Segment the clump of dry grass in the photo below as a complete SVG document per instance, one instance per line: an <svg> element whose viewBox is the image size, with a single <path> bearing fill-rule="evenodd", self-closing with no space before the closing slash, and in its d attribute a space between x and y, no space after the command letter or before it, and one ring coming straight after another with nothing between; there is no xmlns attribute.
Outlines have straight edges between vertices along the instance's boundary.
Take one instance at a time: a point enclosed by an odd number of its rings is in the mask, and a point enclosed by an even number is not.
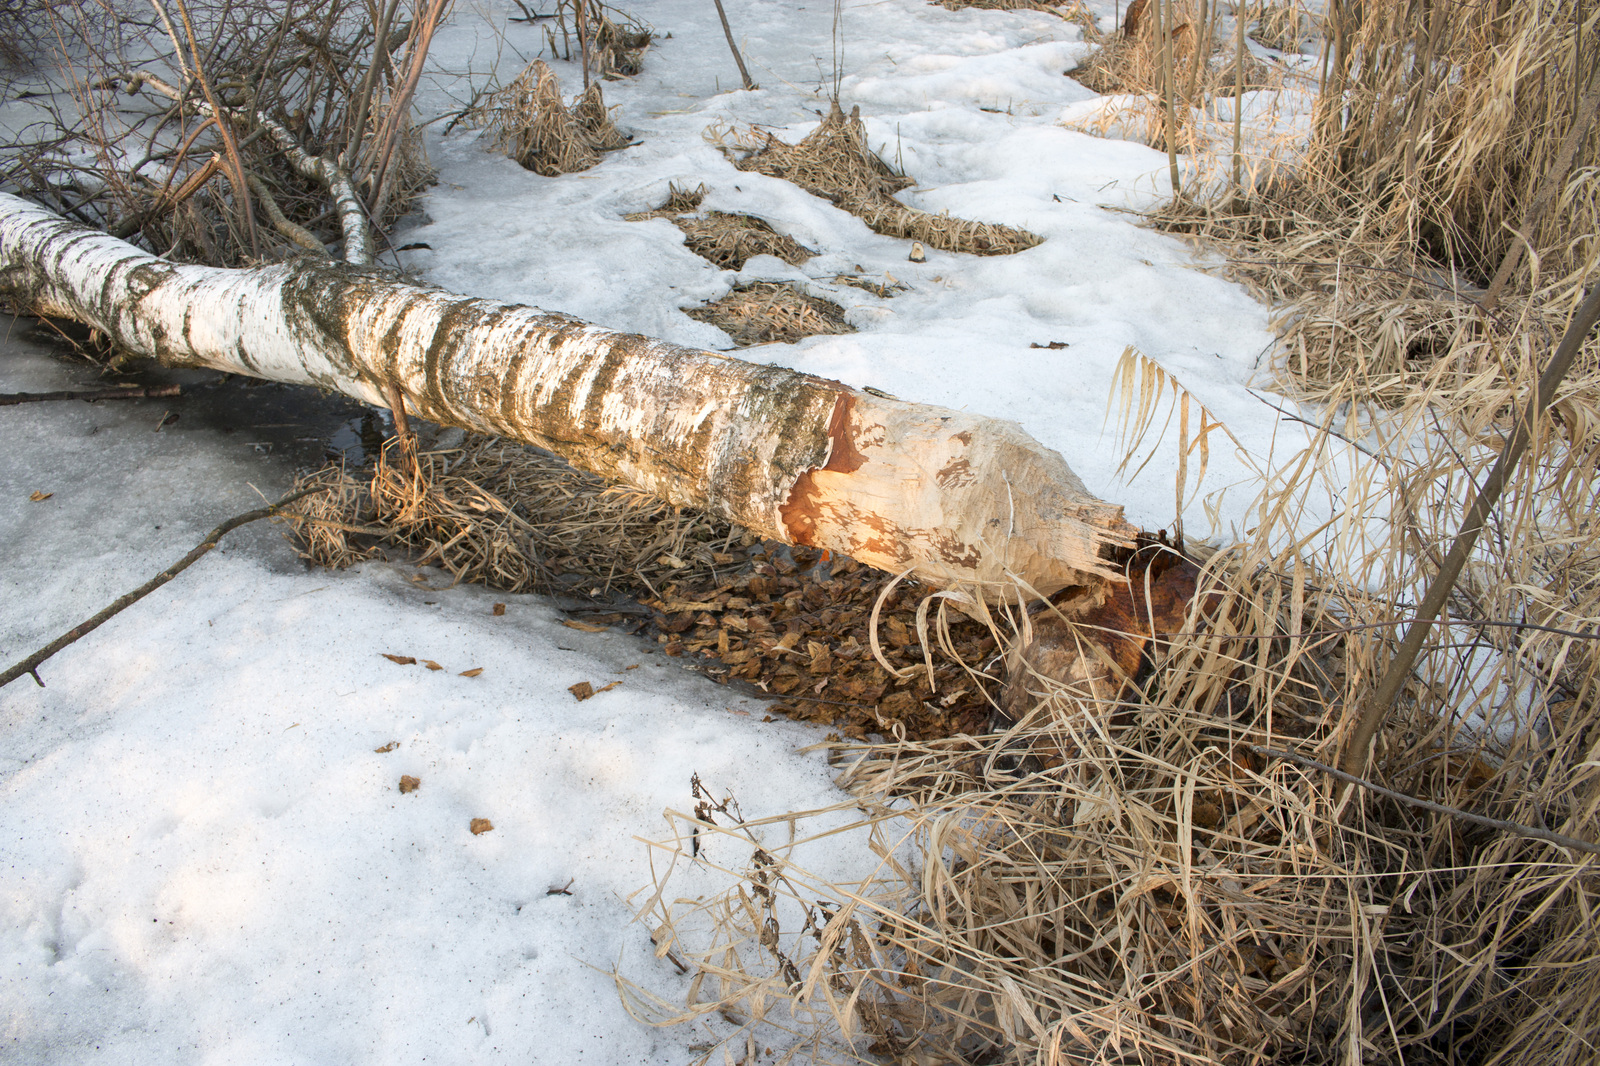
<svg viewBox="0 0 1600 1066"><path fill-rule="evenodd" d="M887 236L912 239L938 249L982 255L1012 254L1040 244L1043 239L1018 228L958 219L945 214L934 215L905 206L894 199L894 194L915 184L870 150L858 107L847 117L835 99L821 125L798 144L789 145L768 133L750 130L721 137L723 147L737 154L736 167L783 178L861 218L874 231Z"/></svg>
<svg viewBox="0 0 1600 1066"><path fill-rule="evenodd" d="M577 172L596 166L602 153L628 146L629 140L610 119L599 83L594 83L568 107L562 100L557 77L542 60L535 60L511 83L489 95L473 112L473 119L486 127L492 144L527 169L546 176Z"/></svg>
<svg viewBox="0 0 1600 1066"><path fill-rule="evenodd" d="M1250 38L1265 47L1284 52L1297 52L1311 35L1316 31L1316 20L1296 0L1286 3L1264 3L1258 8L1256 22L1249 32ZM1236 18L1242 13L1236 11Z"/></svg>
<svg viewBox="0 0 1600 1066"><path fill-rule="evenodd" d="M672 185L665 204L651 211L633 213L625 216L629 222L668 217L685 235L685 244L692 251L720 267L741 270L748 259L758 255L772 255L792 265L803 263L814 254L787 235L778 234L763 220L754 216L716 211L698 211L707 191L703 184L694 190L684 190Z"/></svg>
<svg viewBox="0 0 1600 1066"><path fill-rule="evenodd" d="M1069 20L1083 23L1090 31L1095 27L1094 18L1082 0L932 0L939 5L952 11L969 8L1006 11L1031 10L1055 14Z"/></svg>
<svg viewBox="0 0 1600 1066"><path fill-rule="evenodd" d="M1594 129L1600 89L1594 58L1600 45L1600 12L1567 2L1546 1L1519 5L1429 9L1393 2L1340 10L1329 29L1333 39L1310 169L1368 211L1352 239L1383 244L1392 256L1409 260L1421 255L1450 265L1500 294L1511 281L1526 292L1589 267L1600 252L1600 197L1592 170L1600 161L1600 134ZM1495 281L1497 272L1517 247L1532 247L1507 278Z"/></svg>
<svg viewBox="0 0 1600 1066"><path fill-rule="evenodd" d="M497 438L473 436L456 448L419 454L420 481L405 462L380 461L369 480L358 479L342 467L331 467L302 479L302 484L327 483L331 489L304 499L290 515L306 557L320 566L343 567L377 554L385 543L410 551L418 565L438 564L460 581L484 583L511 593L537 591L587 597L652 586L733 534L729 527L705 514L677 509L650 496L609 484L535 448Z"/></svg>
<svg viewBox="0 0 1600 1066"><path fill-rule="evenodd" d="M738 348L773 343L792 343L809 336L855 332L844 319L842 309L832 302L806 294L786 283L756 282L735 289L725 297L698 308L688 309L685 313L691 317L718 327L728 333Z"/></svg>
<svg viewBox="0 0 1600 1066"><path fill-rule="evenodd" d="M697 786L693 813L668 812L675 838L655 846L655 879L639 907L660 953L694 975L688 1002L673 1005L619 974L619 990L637 1016L660 1024L694 1020L732 1049L751 1040L825 1062L1103 1063L1590 1062L1600 974L1596 858L1343 785L1313 765L1337 762L1355 710L1396 643L1395 604L1415 595L1411 543L1431 543L1455 520L1462 483L1481 475L1488 448L1462 455L1440 441L1426 462L1402 466L1398 436L1381 457L1403 476L1353 479L1323 536L1309 528L1308 501L1325 491L1315 472L1334 439L1325 435L1283 467L1266 471L1253 536L1210 555L1183 629L1159 648L1149 677L1112 695L1037 676L1033 711L1004 735L835 748L852 801L824 811L751 818ZM1592 842L1600 839L1600 710L1594 642L1573 638L1600 625L1600 552L1579 532L1598 480L1550 435L1502 509L1501 524L1381 736L1372 775L1399 793ZM861 879L844 883L816 872L821 853L846 843L878 856ZM994 636L1014 647L1026 626L1017 612L991 615ZM1161 404L1142 402L1131 437L1162 421ZM1468 676L1465 664L1487 648L1494 677ZM1522 625L1532 601L1553 631ZM679 877L695 878L691 895L671 890Z"/></svg>
<svg viewBox="0 0 1600 1066"><path fill-rule="evenodd" d="M557 45L554 31L546 27L547 41L552 53L570 61L574 54L574 37L578 40L578 53L592 71L608 81L636 75L643 69L643 54L654 40L654 31L631 15L596 0L558 0L553 13L556 26L561 35L562 46ZM531 22L534 16L519 0L519 5Z"/></svg>

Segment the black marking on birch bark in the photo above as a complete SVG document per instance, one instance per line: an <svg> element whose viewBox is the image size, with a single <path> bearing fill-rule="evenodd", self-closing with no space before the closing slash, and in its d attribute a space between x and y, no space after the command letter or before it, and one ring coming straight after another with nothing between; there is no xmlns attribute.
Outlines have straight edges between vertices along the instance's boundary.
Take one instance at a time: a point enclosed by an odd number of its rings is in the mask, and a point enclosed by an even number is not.
<svg viewBox="0 0 1600 1066"><path fill-rule="evenodd" d="M422 401L426 404L431 417L453 414L452 406L446 399L445 390L446 369L454 370L455 361L474 329L485 323L492 325L495 316L485 313L475 298L451 300L437 315L433 335L421 358L424 381Z"/></svg>
<svg viewBox="0 0 1600 1066"><path fill-rule="evenodd" d="M532 353L535 342L536 327L531 322L524 324L506 366L498 404L500 418L507 427L519 421L518 403L521 398L520 382L523 365Z"/></svg>

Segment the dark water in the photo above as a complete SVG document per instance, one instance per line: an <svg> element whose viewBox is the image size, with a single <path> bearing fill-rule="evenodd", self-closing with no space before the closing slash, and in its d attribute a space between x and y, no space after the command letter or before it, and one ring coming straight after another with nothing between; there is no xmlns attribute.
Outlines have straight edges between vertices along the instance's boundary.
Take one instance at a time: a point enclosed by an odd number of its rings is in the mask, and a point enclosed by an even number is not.
<svg viewBox="0 0 1600 1066"><path fill-rule="evenodd" d="M183 395L154 401L165 410L160 433L220 432L240 447L287 462L301 469L317 468L332 460L359 467L376 454L393 427L388 411L312 387L271 382L210 370L169 369L144 361L116 371L93 363L76 344L79 338L22 319L16 334L20 339L43 348L75 369L76 388L101 388L128 385L154 386L177 383Z"/></svg>

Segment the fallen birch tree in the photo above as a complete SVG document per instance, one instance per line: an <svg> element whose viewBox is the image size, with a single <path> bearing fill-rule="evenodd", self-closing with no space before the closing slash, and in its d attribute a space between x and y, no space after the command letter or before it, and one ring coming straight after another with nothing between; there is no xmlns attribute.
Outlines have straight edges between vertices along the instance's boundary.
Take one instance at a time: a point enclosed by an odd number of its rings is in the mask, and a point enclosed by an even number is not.
<svg viewBox="0 0 1600 1066"><path fill-rule="evenodd" d="M276 381L314 385L388 408L393 389L411 414L472 431L500 435L548 449L586 470L633 485L675 504L704 508L765 537L830 550L938 586L975 582L998 591L1020 579L1042 594L1121 580L1119 560L1135 539L1120 507L1093 497L1061 457L1006 421L884 397L822 378L596 327L564 315L409 284L370 268L309 257L250 270L174 264L13 196L0 193L0 280L19 308L70 319L102 332L115 346L173 367L205 367Z"/></svg>

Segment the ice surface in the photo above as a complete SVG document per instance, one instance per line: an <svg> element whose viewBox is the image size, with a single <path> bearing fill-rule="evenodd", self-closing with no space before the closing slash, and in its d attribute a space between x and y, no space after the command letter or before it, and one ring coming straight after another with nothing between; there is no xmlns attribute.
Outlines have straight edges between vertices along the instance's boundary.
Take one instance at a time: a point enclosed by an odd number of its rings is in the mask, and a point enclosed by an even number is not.
<svg viewBox="0 0 1600 1066"><path fill-rule="evenodd" d="M641 836L660 835L664 808L688 806L692 772L755 817L839 800L821 756L796 752L819 732L781 721L622 637L564 629L552 608L378 562L341 574L307 571L272 528L238 531L178 579L45 664L43 690L24 679L0 693L0 1058L13 1063L689 1062L703 1031L654 1031L627 1018L604 970L616 966L670 998L685 990L622 900L650 880ZM428 147L440 180L396 242L431 246L398 254L398 263L456 291L520 301L688 344L727 348L723 333L682 313L748 279L788 278L841 303L860 332L744 353L912 399L1012 418L1063 454L1095 493L1122 502L1139 525L1170 524L1176 459L1169 445L1133 485L1118 481L1114 431L1101 432L1115 365L1130 344L1158 362L1240 437L1251 463L1217 445L1204 491L1239 484L1222 522L1242 524L1261 468L1305 442L1306 432L1248 392L1270 342L1266 311L1183 242L1140 227L1127 209L1151 204L1165 191L1165 155L1062 128L1059 116L1091 95L1062 74L1085 53L1076 26L1040 13L951 12L919 0L844 3L839 78L845 105L860 104L873 143L918 180L906 204L1030 229L1046 241L1016 256L987 259L930 251L924 265L907 262L908 243L873 234L857 219L785 182L737 170L702 134L757 123L792 141L818 122L835 72L832 4L725 0L760 91L741 92L712 4L663 0L629 8L661 33L637 79L604 84L618 121L639 142L583 174L543 178L487 151L475 130L430 125ZM293 470L283 452L188 418L155 433L161 402L6 407L0 421L0 662L11 663L178 558L218 521L284 492ZM502 82L541 50L543 29L507 21L514 7L464 4L438 39L418 105L430 116L460 108L499 54ZM671 183L709 186L707 208L755 214L819 253L797 270L767 257L724 272L687 251L674 225L622 218L660 203ZM0 360L0 390L43 390L88 378L87 371L12 344ZM836 840L806 862L821 873L858 873L871 858ZM831 281L840 272L894 277L911 290L888 300ZM621 686L579 704L566 686L614 680ZM383 652L435 660L444 670L390 663ZM580 85L574 64L554 63L570 96ZM1192 533L1206 526L1198 500L1185 515ZM417 792L397 792L402 774L421 778Z"/></svg>

